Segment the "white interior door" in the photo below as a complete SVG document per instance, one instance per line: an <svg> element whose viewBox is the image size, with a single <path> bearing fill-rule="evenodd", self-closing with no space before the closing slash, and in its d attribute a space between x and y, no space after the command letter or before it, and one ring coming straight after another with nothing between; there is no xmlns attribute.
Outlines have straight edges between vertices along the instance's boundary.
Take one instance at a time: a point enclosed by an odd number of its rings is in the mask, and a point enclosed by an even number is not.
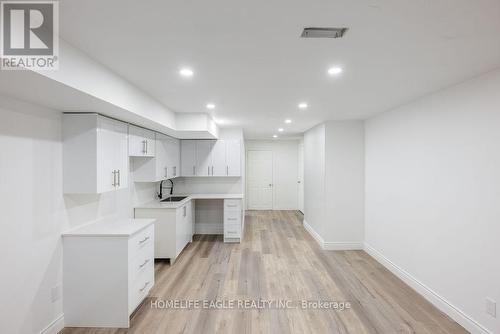
<svg viewBox="0 0 500 334"><path fill-rule="evenodd" d="M304 159L303 144L301 143L298 148L298 178L297 183L298 183L297 187L298 195L298 208L303 214L304 212Z"/></svg>
<svg viewBox="0 0 500 334"><path fill-rule="evenodd" d="M248 209L257 210L269 210L273 208L273 155L272 151L253 151L249 150L247 158L248 160L247 182L248 194Z"/></svg>

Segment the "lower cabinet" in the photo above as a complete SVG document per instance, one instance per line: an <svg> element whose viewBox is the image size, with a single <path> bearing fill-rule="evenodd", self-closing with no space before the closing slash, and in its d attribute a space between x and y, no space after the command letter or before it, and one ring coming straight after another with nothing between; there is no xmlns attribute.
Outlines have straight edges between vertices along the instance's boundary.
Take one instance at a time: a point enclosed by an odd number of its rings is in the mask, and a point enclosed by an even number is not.
<svg viewBox="0 0 500 334"><path fill-rule="evenodd" d="M65 327L101 327L128 328L130 316L146 297L154 284L154 243L155 237L154 224L150 225L132 235L123 235L108 233L101 235L65 235L63 241L63 275L64 283L63 288Z"/></svg>
<svg viewBox="0 0 500 334"><path fill-rule="evenodd" d="M191 242L194 231L194 201L190 200L176 208L167 208L163 207L157 208L135 208L135 218L152 218L156 219L155 226L155 238L154 257L161 259L170 259L170 263L173 264L186 245Z"/></svg>
<svg viewBox="0 0 500 334"><path fill-rule="evenodd" d="M244 219L242 207L242 203L241 199L225 199L224 202L224 242L240 242L242 237Z"/></svg>

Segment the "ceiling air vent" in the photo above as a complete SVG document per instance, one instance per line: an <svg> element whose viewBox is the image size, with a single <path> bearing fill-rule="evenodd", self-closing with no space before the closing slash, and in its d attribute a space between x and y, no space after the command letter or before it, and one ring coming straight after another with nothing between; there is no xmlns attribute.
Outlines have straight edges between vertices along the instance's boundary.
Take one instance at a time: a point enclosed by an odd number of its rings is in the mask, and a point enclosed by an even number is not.
<svg viewBox="0 0 500 334"><path fill-rule="evenodd" d="M307 27L309 28L304 28L304 29L301 35L302 38L342 38L346 32L347 32L348 28L329 28L311 27Z"/></svg>

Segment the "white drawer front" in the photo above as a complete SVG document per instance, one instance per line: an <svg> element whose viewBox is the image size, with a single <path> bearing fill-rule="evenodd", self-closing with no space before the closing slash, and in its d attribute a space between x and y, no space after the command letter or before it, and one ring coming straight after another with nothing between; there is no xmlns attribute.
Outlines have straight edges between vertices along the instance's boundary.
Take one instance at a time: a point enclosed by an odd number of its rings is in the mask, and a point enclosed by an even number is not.
<svg viewBox="0 0 500 334"><path fill-rule="evenodd" d="M225 199L224 202L224 210L226 211L230 210L241 211L242 206L241 205L241 200L239 199Z"/></svg>
<svg viewBox="0 0 500 334"><path fill-rule="evenodd" d="M224 224L224 235L227 237L240 237L241 233L241 224L237 223L239 224Z"/></svg>
<svg viewBox="0 0 500 334"><path fill-rule="evenodd" d="M149 261L144 267L144 268L138 275L129 285L129 314L132 313L148 294L154 284L154 263Z"/></svg>
<svg viewBox="0 0 500 334"><path fill-rule="evenodd" d="M154 226L153 224L148 227L142 231L133 236L129 241L129 256L132 258L136 258L137 255L150 249L154 249Z"/></svg>

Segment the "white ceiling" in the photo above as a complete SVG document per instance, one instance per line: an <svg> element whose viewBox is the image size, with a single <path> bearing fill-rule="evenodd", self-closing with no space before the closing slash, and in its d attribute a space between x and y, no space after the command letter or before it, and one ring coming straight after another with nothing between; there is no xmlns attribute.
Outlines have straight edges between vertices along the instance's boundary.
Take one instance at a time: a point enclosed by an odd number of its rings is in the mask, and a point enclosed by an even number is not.
<svg viewBox="0 0 500 334"><path fill-rule="evenodd" d="M127 79L176 112L203 112L207 102L214 102L218 107L212 112L216 120L225 120L224 126L243 126L246 138L270 138L278 127L285 127L283 137L295 135L326 119L360 119L392 108L418 97L500 66L500 0L374 0L361 1L347 0L252 0L246 1L224 0L197 1L193 0L152 0L148 1L126 0L61 0L60 5L60 31L63 38ZM305 26L350 27L344 39L300 39L299 35ZM325 73L331 65L341 65L345 70L340 77L331 78ZM191 79L180 78L177 71L184 66L190 66L196 73ZM297 104L305 100L310 105L306 111L298 111ZM288 117L294 122L288 126L282 122Z"/></svg>

